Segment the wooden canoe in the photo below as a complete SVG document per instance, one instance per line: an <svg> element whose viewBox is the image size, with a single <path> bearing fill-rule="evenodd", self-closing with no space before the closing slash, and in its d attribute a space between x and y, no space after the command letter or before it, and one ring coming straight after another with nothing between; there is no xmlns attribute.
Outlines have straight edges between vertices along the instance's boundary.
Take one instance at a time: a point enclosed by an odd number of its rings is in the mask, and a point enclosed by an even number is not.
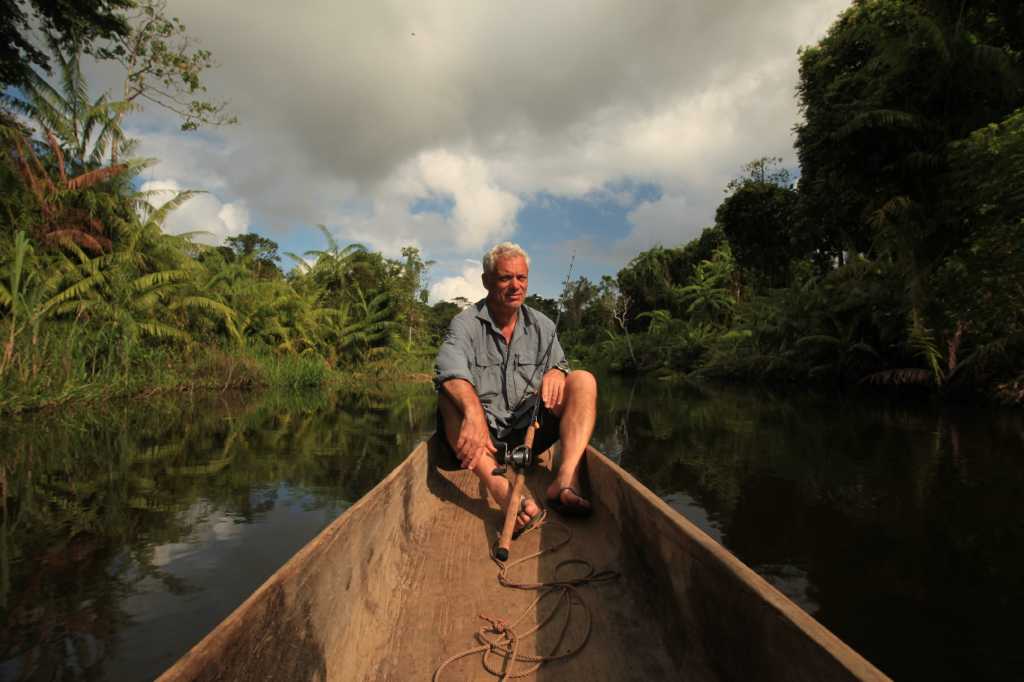
<svg viewBox="0 0 1024 682"><path fill-rule="evenodd" d="M489 551L503 517L470 472L447 467L436 437L416 448L404 462L293 557L236 610L161 677L162 682L202 680L429 680L443 660L477 644L474 635L483 624L478 614L512 619L529 605L535 594L501 587ZM591 447L584 462L596 513L591 519L566 521L574 539L558 553L518 567L517 579L547 580L556 563L566 558L586 558L596 567L620 571L619 580L579 588L594 618L589 639L577 656L543 665L532 678L542 680L787 680L792 681L883 680L887 677L612 461ZM512 545L512 561L564 536L564 528L549 522ZM453 662L444 671L444 680L495 680L476 655ZM544 464L555 455L547 453L529 475L526 486L541 500L552 473ZM549 652L557 635L544 628L532 642L522 642L520 652ZM577 608L565 641L581 636L584 619Z"/></svg>

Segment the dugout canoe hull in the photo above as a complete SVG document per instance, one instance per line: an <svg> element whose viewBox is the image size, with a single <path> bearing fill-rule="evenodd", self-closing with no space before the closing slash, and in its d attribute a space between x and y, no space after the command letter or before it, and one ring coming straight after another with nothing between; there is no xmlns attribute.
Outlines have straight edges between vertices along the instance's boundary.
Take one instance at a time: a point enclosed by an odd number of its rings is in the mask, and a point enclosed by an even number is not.
<svg viewBox="0 0 1024 682"><path fill-rule="evenodd" d="M235 611L160 678L162 682L213 680L429 680L441 661L474 645L480 614L510 618L520 613L535 595L500 587L488 551L502 520L500 510L488 500L472 473L448 467L435 437L417 447L403 463L292 558ZM516 577L525 580L549 579L557 561L571 556L622 572L620 580L581 589L593 615L593 628L585 648L575 657L543 666L532 679L592 680L886 680L886 676L603 454L589 448L584 462L597 512L590 520L567 522L575 537L560 553L517 568ZM493 680L477 656L462 659L445 669L445 680ZM512 560L536 550L564 531L551 523L513 543ZM540 499L550 478L550 452L530 474L527 486ZM549 652L555 635L545 629L523 650ZM580 636L585 618L576 608L568 637Z"/></svg>

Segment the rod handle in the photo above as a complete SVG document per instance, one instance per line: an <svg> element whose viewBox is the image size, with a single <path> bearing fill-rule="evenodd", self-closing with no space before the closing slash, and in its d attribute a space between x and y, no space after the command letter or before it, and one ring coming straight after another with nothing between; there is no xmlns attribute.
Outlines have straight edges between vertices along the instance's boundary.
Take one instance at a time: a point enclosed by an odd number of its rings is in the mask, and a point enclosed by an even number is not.
<svg viewBox="0 0 1024 682"><path fill-rule="evenodd" d="M506 511L503 527L495 555L501 562L508 559L516 518L519 512L525 479L525 472L515 468L513 488Z"/></svg>
<svg viewBox="0 0 1024 682"><path fill-rule="evenodd" d="M535 418L528 427L524 439L524 446L532 452L532 450L536 432L539 427L539 423Z"/></svg>

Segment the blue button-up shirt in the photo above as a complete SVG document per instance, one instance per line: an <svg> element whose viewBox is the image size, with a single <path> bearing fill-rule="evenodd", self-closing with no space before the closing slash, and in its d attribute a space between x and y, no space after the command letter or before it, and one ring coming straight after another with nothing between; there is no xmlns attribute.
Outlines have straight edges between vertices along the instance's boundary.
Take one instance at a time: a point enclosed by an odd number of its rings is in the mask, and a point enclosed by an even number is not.
<svg viewBox="0 0 1024 682"><path fill-rule="evenodd" d="M489 426L502 438L513 429L525 427L530 419L530 397L537 394L543 375L554 366L568 374L569 366L556 335L555 324L540 312L525 305L521 305L510 343L506 340L493 320L484 299L467 308L453 318L437 355L435 367L435 386L440 390L441 384L451 379L464 379L473 385L486 414Z"/></svg>

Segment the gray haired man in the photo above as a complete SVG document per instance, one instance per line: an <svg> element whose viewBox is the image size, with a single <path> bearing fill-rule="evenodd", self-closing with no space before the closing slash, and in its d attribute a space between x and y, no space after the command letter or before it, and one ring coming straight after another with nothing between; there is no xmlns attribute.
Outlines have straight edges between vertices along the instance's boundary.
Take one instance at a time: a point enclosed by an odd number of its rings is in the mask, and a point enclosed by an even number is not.
<svg viewBox="0 0 1024 682"><path fill-rule="evenodd" d="M496 465L496 442L506 443L510 448L522 442L535 400L541 400L540 427L533 448L539 453L559 439L562 445L562 462L547 492L547 505L567 515L584 516L591 514L591 503L580 494L578 468L595 425L597 385L593 374L582 370L571 371L556 337L555 323L538 311L525 305L529 276L529 257L520 246L506 241L493 247L484 257L482 281L488 295L452 319L436 359L435 382L439 392L439 429L462 466L474 472L503 509L507 506L512 486L504 476L491 474ZM516 522L519 531L540 519L544 511L534 500L524 499Z"/></svg>

